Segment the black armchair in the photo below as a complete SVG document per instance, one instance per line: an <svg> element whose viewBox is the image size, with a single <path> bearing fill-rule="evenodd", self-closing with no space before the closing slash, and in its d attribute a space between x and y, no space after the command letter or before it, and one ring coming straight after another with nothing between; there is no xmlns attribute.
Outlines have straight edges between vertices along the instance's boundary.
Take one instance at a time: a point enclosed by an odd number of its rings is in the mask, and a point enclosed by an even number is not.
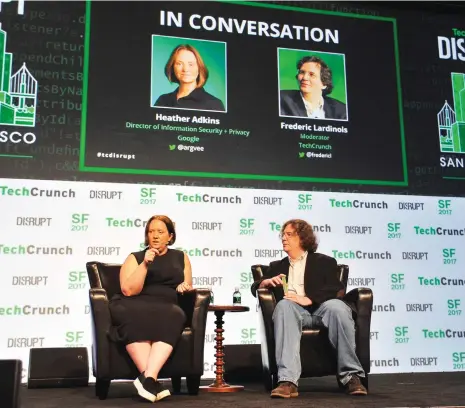
<svg viewBox="0 0 465 408"><path fill-rule="evenodd" d="M87 262L86 266L90 285L89 293L93 343L92 348L93 373L96 378L96 395L101 399L106 399L111 380L120 379L134 379L140 374L123 345L112 342L107 335L112 324L109 307L109 301L114 294L120 292L119 274L121 265L96 262ZM208 307L210 300L210 292L206 289L194 289L196 290L178 296L179 305L185 312L187 317L186 324L181 337L173 352L159 374L159 378L171 378L173 392L179 392L181 387L181 377L185 377L189 394L198 395L201 377L204 371L204 344Z"/></svg>
<svg viewBox="0 0 465 408"><path fill-rule="evenodd" d="M339 265L339 278L343 284L344 289L337 296L351 301L356 307L357 313L353 313L356 329L356 352L367 378L361 379L368 390L368 375L370 371L370 331L373 296L372 290L368 288L358 288L346 293L349 271L348 265ZM312 377L319 377L336 374L337 370L336 356L329 342L326 329L322 327L317 329L303 329L300 347L302 371L301 378ZM266 390L271 391L277 384L277 371L275 355L275 349L274 330L272 317L276 302L275 295L271 289L258 289L257 294L260 310L260 330L262 338L261 344L263 373L263 379ZM262 279L270 266L264 265L253 265L251 268L254 280Z"/></svg>

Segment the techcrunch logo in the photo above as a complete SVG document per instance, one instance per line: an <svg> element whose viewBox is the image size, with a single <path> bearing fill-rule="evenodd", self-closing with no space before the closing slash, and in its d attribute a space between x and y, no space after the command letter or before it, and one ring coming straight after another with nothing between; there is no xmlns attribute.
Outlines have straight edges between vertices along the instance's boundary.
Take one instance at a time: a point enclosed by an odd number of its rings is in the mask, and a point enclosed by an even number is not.
<svg viewBox="0 0 465 408"><path fill-rule="evenodd" d="M372 202L356 200L343 200L329 199L332 208L346 208L369 209L388 209L388 205L385 201L379 202Z"/></svg>
<svg viewBox="0 0 465 408"><path fill-rule="evenodd" d="M323 225L316 225L312 224L311 226L313 231L316 232L323 232L330 233L331 231L331 226L327 224ZM279 223L275 222L269 222L269 226L271 231L273 232L277 232L281 231L282 227L283 226Z"/></svg>
<svg viewBox="0 0 465 408"><path fill-rule="evenodd" d="M234 258L242 257L242 251L238 249L217 249L205 248L201 249L199 248L187 249L178 247L174 249L183 251L190 256L195 257L201 257L199 256L208 257L236 257Z"/></svg>
<svg viewBox="0 0 465 408"><path fill-rule="evenodd" d="M464 279L460 279L454 278L454 279L443 277L439 278L439 277L428 278L419 276L418 279L421 286L463 286L465 285L465 281Z"/></svg>
<svg viewBox="0 0 465 408"><path fill-rule="evenodd" d="M48 306L39 306L26 305L22 306L14 305L16 306L4 307L0 307L0 316L21 316L44 315L69 315L70 311L69 307L65 305L61 306L56 306L52 307Z"/></svg>
<svg viewBox="0 0 465 408"><path fill-rule="evenodd" d="M465 338L465 331L459 331L448 329L431 330L427 329L422 329L422 332L425 339L446 338Z"/></svg>
<svg viewBox="0 0 465 408"><path fill-rule="evenodd" d="M361 259L366 260L366 259L370 260L377 259L388 260L392 259L391 253L387 251L383 252L364 252L360 250L355 251L351 251L353 250L342 252L338 250L332 250L333 257L340 259Z"/></svg>
<svg viewBox="0 0 465 408"><path fill-rule="evenodd" d="M373 305L372 308L372 312L395 312L395 306L391 303L382 305L384 304Z"/></svg>
<svg viewBox="0 0 465 408"><path fill-rule="evenodd" d="M414 226L415 234L418 235L428 235L451 236L465 236L465 228L455 229L439 227L426 227Z"/></svg>
<svg viewBox="0 0 465 408"><path fill-rule="evenodd" d="M147 223L147 221L146 220L142 220L138 218L134 219L118 219L120 220L110 217L106 217L108 218L105 218L107 226L108 227L116 227L129 228L138 227L136 228L145 227Z"/></svg>
<svg viewBox="0 0 465 408"><path fill-rule="evenodd" d="M40 197L63 198L75 198L76 194L74 190L70 189L66 190L44 189L39 189L38 187L26 188L28 187L16 188L11 188L7 186L0 186L0 195L5 196L15 196Z"/></svg>
<svg viewBox="0 0 465 408"><path fill-rule="evenodd" d="M238 196L214 196L207 194L200 195L200 194L191 195L187 195L182 193L176 193L177 201L180 202L199 203L222 204L242 204L242 199Z"/></svg>
<svg viewBox="0 0 465 408"><path fill-rule="evenodd" d="M394 358L390 359L382 359L370 360L370 367L398 367L400 364L398 359L397 358Z"/></svg>
<svg viewBox="0 0 465 408"><path fill-rule="evenodd" d="M33 245L27 245L7 246L3 244L0 244L0 255L56 255L73 255L73 250L70 246L62 247L41 247Z"/></svg>

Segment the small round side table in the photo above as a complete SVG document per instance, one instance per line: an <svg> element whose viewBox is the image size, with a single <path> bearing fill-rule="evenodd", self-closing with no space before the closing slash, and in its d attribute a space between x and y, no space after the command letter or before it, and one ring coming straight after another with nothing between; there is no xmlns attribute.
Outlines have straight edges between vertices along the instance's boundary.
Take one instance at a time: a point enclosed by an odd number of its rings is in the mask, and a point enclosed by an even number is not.
<svg viewBox="0 0 465 408"><path fill-rule="evenodd" d="M210 305L207 310L215 312L216 319L215 323L216 327L215 331L216 335L215 340L216 340L215 353L216 360L215 364L216 368L215 375L216 373L216 378L214 382L208 386L204 386L200 387L200 391L205 392L235 392L242 391L245 387L238 385L230 385L225 382L223 376L225 371L224 366L224 355L223 341L224 339L223 334L224 330L223 327L223 317L226 312L246 312L250 310L250 308L246 306L236 305Z"/></svg>

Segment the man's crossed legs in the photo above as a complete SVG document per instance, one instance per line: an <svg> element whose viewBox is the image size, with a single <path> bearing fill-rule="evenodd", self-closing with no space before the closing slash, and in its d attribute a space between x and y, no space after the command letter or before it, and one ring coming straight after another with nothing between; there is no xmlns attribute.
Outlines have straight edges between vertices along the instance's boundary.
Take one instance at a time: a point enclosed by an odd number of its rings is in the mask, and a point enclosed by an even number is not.
<svg viewBox="0 0 465 408"><path fill-rule="evenodd" d="M352 395L366 395L367 391L360 381L360 377L366 377L355 351L355 326L350 307L338 299L329 300L321 304L319 308L312 314L296 303L287 299L283 299L277 303L273 316L276 351L276 360L278 372L278 387L272 391L271 396L285 398L298 397L298 382L301 372L300 346L302 330L325 326L328 330L329 341L337 353L338 380L346 387L346 391Z"/></svg>

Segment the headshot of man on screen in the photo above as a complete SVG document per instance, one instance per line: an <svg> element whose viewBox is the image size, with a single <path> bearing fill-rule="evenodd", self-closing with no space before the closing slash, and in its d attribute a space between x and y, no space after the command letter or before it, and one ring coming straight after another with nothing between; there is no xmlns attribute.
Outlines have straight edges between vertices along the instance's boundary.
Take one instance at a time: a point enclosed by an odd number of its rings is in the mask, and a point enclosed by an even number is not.
<svg viewBox="0 0 465 408"><path fill-rule="evenodd" d="M209 76L209 72L199 52L193 46L186 44L176 46L172 52L165 67L165 75L170 83L176 83L180 85L173 92L161 95L154 104L155 107L169 107L183 109L201 110L222 111L226 111L222 101L209 93L205 91L204 87L207 82Z"/></svg>
<svg viewBox="0 0 465 408"><path fill-rule="evenodd" d="M296 78L299 86L299 90L280 90L280 114L284 116L303 117L315 119L347 119L346 104L328 96L333 89L332 76L332 71L325 62L321 58L314 56L306 56L298 61Z"/></svg>
<svg viewBox="0 0 465 408"><path fill-rule="evenodd" d="M343 287L338 277L337 262L335 258L316 252L318 246L316 236L311 225L304 220L292 219L284 223L280 235L284 252L289 256L270 263L270 268L263 278L254 282L251 287L252 294L256 297L257 288L269 288L274 291L277 303L273 313L276 364L278 371L278 385L271 393L272 398L289 398L298 396L298 383L301 373L300 341L303 329L310 329L323 326L327 329L329 340L337 356L338 379L350 395L366 395L367 391L359 377L365 377L365 373L356 354L355 345L355 326L350 305L337 296ZM287 281L287 287L282 284L285 276Z"/></svg>

